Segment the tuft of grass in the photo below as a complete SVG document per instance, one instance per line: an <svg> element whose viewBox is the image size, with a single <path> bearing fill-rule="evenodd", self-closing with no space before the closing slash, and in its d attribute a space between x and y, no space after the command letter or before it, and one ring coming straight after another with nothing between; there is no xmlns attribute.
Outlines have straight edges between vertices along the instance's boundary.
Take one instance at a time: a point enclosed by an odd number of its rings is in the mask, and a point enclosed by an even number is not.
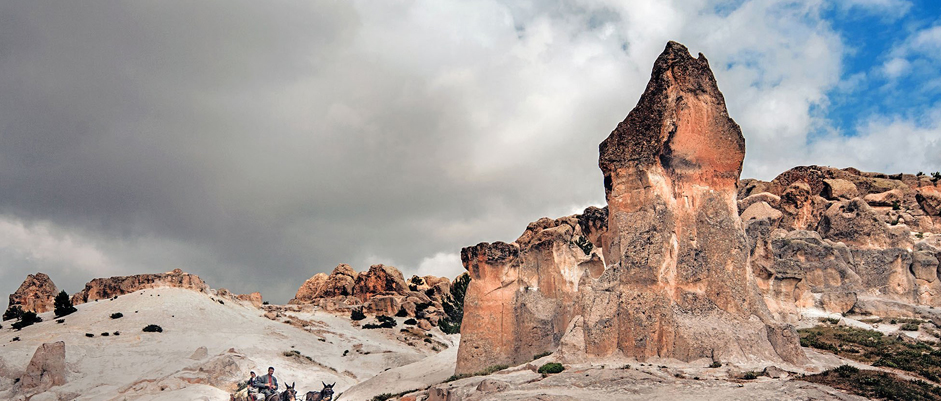
<svg viewBox="0 0 941 401"><path fill-rule="evenodd" d="M85 333L85 336L89 338L93 338L95 335L92 333Z"/></svg>
<svg viewBox="0 0 941 401"><path fill-rule="evenodd" d="M110 316L111 319L118 319L123 317L123 313L119 312L115 312L117 313L112 313Z"/></svg>
<svg viewBox="0 0 941 401"><path fill-rule="evenodd" d="M532 360L536 360L550 355L554 352L548 351L534 355Z"/></svg>
<svg viewBox="0 0 941 401"><path fill-rule="evenodd" d="M847 327L819 326L812 328L798 330L802 346L828 351L846 358L871 364L875 366L883 366L903 370L935 382L941 381L941 350L936 345L918 341L912 342L895 337L884 335L880 332Z"/></svg>
<svg viewBox="0 0 941 401"><path fill-rule="evenodd" d="M717 361L713 361L710 365L709 368L718 368L722 366L721 362Z"/></svg>
<svg viewBox="0 0 941 401"><path fill-rule="evenodd" d="M796 379L825 385L843 390L853 394L872 399L888 400L941 401L941 388L921 380L905 380L888 373L869 370L862 370L846 365L841 366L815 375L802 375Z"/></svg>
<svg viewBox="0 0 941 401"><path fill-rule="evenodd" d="M756 380L759 375L759 373L751 371L747 372L745 372L742 377L743 380Z"/></svg>
<svg viewBox="0 0 941 401"><path fill-rule="evenodd" d="M559 373L563 371L564 367L560 363L550 362L552 363L547 363L543 365L539 368L537 372L543 374L543 375Z"/></svg>
<svg viewBox="0 0 941 401"><path fill-rule="evenodd" d="M900 330L907 331L917 331L919 328L919 324L915 323L904 323L900 328Z"/></svg>
<svg viewBox="0 0 941 401"><path fill-rule="evenodd" d="M508 368L508 365L494 365L486 368L478 372L470 374L466 373L458 375L453 375L444 381L449 382L469 377L489 375L494 373Z"/></svg>
<svg viewBox="0 0 941 401"><path fill-rule="evenodd" d="M160 333L164 330L159 325L151 324L149 325L148 325L144 328L143 329L144 332L155 332Z"/></svg>

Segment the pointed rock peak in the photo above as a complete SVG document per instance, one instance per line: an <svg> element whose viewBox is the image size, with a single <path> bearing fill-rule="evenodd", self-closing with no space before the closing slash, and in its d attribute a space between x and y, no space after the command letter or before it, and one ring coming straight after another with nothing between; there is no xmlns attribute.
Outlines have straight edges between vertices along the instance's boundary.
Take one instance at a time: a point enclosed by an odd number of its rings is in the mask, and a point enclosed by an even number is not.
<svg viewBox="0 0 941 401"><path fill-rule="evenodd" d="M638 180L637 171L654 171L671 178L675 184L691 184L726 189L735 187L739 177L745 150L744 138L738 125L729 117L723 97L705 57L693 58L684 45L671 41L654 64L650 80L637 105L600 146L599 166L605 175L605 189L609 196L614 185L621 181L634 182Z"/></svg>

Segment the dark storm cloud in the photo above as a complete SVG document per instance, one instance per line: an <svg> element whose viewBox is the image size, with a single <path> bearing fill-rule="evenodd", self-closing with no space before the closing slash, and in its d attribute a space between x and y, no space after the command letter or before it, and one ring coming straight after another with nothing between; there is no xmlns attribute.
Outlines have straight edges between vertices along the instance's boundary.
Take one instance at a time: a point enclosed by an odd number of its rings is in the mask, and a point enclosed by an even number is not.
<svg viewBox="0 0 941 401"><path fill-rule="evenodd" d="M96 276L165 271L178 267L206 278L211 286L241 292L259 291L275 302L287 301L305 278L346 262L363 271L371 261L393 264L410 273L452 275L461 270L457 256L461 247L484 241L513 241L530 221L572 213L604 200L596 147L635 104L650 74L650 66L668 39L680 40L709 55L734 118L743 126L752 159L778 158L767 164L746 162L746 170L777 173L808 154L806 134L816 124L809 111L838 80L840 41L819 18L819 5L786 6L772 1L749 1L721 13L702 1L564 2L354 2L329 0L300 2L186 1L122 2L3 2L0 11L0 293L12 292L27 273L44 271L69 292Z"/></svg>
<svg viewBox="0 0 941 401"><path fill-rule="evenodd" d="M548 191L537 178L559 180L572 189L592 187L584 173L593 170L593 152L603 130L576 144L554 144L548 149L531 146L495 157L542 160L543 166L504 160L491 169L489 144L477 144L479 128L500 127L505 112L519 110L513 90L529 84L497 74L500 64L470 74L483 91L505 87L491 93L471 93L459 70L453 78L435 62L456 66L467 58L432 48L445 42L431 38L411 42L365 43L383 38L365 31L351 3L326 1L302 3L239 2L49 3L6 3L0 10L0 118L0 214L26 222L42 221L85 239L108 257L109 273L127 274L180 267L205 276L213 286L245 291L260 289L277 301L285 301L304 278L340 263L387 259L414 269L423 258L486 239L512 240L527 222L548 211L542 199ZM555 192L556 213L600 197L600 191ZM581 154L583 166L573 173L567 163L559 165L560 146ZM479 100L491 120L474 128L467 119ZM73 273L61 286L73 291L87 278ZM383 46L401 46L401 59L398 65ZM26 268L44 266L21 258L11 263ZM513 39L512 25L496 40ZM425 72L411 57L432 64ZM66 264L60 261L45 266L54 270ZM519 216L520 206L532 211Z"/></svg>

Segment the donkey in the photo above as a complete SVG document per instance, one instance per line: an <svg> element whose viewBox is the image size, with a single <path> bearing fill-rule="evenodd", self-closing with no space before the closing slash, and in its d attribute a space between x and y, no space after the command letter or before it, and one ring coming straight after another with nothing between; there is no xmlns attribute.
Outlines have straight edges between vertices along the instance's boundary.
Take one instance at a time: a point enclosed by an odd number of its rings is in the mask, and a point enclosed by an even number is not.
<svg viewBox="0 0 941 401"><path fill-rule="evenodd" d="M335 383L328 385L322 381L323 388L320 392L310 391L306 394L305 401L332 401L334 393L333 387L337 384Z"/></svg>
<svg viewBox="0 0 941 401"><path fill-rule="evenodd" d="M266 401L296 401L296 393L295 386L296 382L295 382L285 388L287 389L279 394L273 394L267 397Z"/></svg>

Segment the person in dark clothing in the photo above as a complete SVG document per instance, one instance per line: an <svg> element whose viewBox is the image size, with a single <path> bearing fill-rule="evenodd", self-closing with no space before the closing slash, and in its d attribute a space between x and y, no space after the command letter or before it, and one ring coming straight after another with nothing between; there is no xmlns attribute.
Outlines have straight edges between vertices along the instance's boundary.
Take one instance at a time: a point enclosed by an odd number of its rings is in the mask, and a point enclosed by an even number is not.
<svg viewBox="0 0 941 401"><path fill-rule="evenodd" d="M257 393L257 388L255 387L255 383L257 379L256 374L254 371L250 371L250 377L247 382L247 387L248 391L247 391L251 400L254 400L255 396L253 395Z"/></svg>
<svg viewBox="0 0 941 401"><path fill-rule="evenodd" d="M255 386L258 390L258 394L263 396L262 400L272 395L277 393L278 385L278 380L273 376L275 368L269 366L268 370L268 374L255 379Z"/></svg>

